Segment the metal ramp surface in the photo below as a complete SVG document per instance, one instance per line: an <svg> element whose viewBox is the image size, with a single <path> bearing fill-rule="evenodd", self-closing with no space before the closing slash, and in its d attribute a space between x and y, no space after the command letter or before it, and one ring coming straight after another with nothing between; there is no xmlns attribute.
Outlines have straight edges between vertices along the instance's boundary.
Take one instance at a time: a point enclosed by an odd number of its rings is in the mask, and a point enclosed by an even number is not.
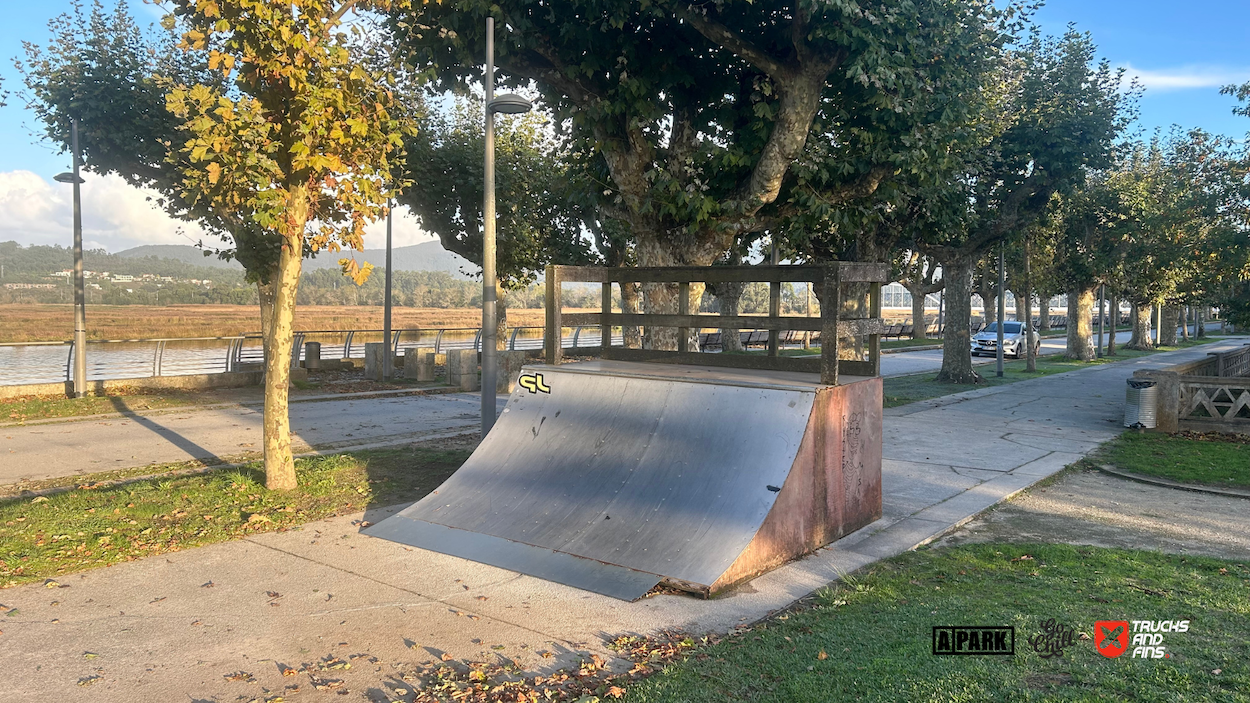
<svg viewBox="0 0 1250 703"><path fill-rule="evenodd" d="M751 563L785 561L813 547L753 547L802 456L826 437L807 437L822 388L801 374L774 374L772 379L716 370L623 362L593 363L527 367L495 426L463 466L435 491L403 511L366 529L366 534L505 568L626 600L636 600L660 582L706 594L723 584L726 573L745 574L741 560L748 551L756 554ZM880 511L880 379L870 379L877 390L876 516ZM785 491L812 493L812 486L795 479ZM811 521L810 516L796 515L781 522Z"/></svg>

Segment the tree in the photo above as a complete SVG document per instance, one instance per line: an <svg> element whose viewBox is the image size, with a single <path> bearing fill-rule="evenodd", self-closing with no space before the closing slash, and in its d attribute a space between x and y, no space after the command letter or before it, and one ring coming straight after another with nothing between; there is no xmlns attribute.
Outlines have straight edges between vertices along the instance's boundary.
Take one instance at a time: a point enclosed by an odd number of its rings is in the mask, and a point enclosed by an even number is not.
<svg viewBox="0 0 1250 703"><path fill-rule="evenodd" d="M264 429L266 484L270 489L292 489L297 485L290 443L287 399L293 338L292 325L302 259L306 252L337 251L344 247L362 250L365 224L382 216L396 186L391 170L402 145L403 125L392 93L354 59L352 40L342 27L342 17L350 9L388 9L390 2L303 0L297 6L254 0L176 0L168 25L179 19L185 26L180 47L189 52L207 54L207 69L221 72L231 85L179 84L167 95L167 109L184 122L177 143L182 162L181 195L194 207L215 212L245 212L278 247L277 256L258 274L272 285L271 308L262 328L266 339ZM368 276L370 267L345 258L339 262L359 283Z"/></svg>
<svg viewBox="0 0 1250 703"><path fill-rule="evenodd" d="M921 254L917 251L908 253L898 282L909 291L912 301L912 339L927 339L927 322L925 316L925 302L927 295L938 292L945 286L938 273L939 269L934 260Z"/></svg>
<svg viewBox="0 0 1250 703"><path fill-rule="evenodd" d="M594 0L509 0L495 5L473 0L454 0L391 13L391 29L414 68L433 70L443 86L474 80L483 51L481 26L488 13L509 29L498 48L498 64L507 84L517 87L534 84L542 104L582 150L601 156L610 177L603 185L602 215L628 223L641 266L710 265L727 253L739 237L771 229L777 213L768 211L776 203L791 166L804 152L818 114L855 115L910 107L896 96L911 96L927 77L916 66L929 64L939 48L935 36L972 13L985 12L986 4L933 0L905 3L874 0L858 4L762 2L704 4L675 0L647 3L607 3ZM836 170L842 200L871 192L895 164L844 161ZM647 286L644 293L651 311L675 311L675 286ZM844 142L859 144L841 120L824 123ZM700 299L702 286L691 286L692 301ZM676 344L671 334L660 344Z"/></svg>
<svg viewBox="0 0 1250 703"><path fill-rule="evenodd" d="M496 120L496 197L499 204L497 270L506 289L530 284L547 263L590 265L601 262L582 233L598 213L580 203L571 188L579 179L564 143L549 131L548 119L538 113ZM483 107L479 99L458 99L449 114L435 113L423 122L417 133L405 139L404 174L407 180L422 184L399 195L396 201L410 207L425 230L438 235L443 247L481 266L482 254L483 156L484 144Z"/></svg>
<svg viewBox="0 0 1250 703"><path fill-rule="evenodd" d="M971 365L969 325L972 273L981 254L1005 239L1039 222L1054 196L1079 185L1088 169L1102 168L1109 162L1113 141L1129 119L1124 109L1132 96L1121 91L1122 71L1113 71L1105 60L1094 64L1094 47L1088 35L1071 29L1060 38L1045 38L1035 35L1003 54L997 81L986 85L987 110L982 119L992 125L986 142L966 156L966 171L958 181L966 186L966 202L971 203L968 228L958 231L947 230L918 244L921 250L935 257L942 265L949 303L948 324L944 340L943 365L937 379L948 382L975 383L982 380Z"/></svg>

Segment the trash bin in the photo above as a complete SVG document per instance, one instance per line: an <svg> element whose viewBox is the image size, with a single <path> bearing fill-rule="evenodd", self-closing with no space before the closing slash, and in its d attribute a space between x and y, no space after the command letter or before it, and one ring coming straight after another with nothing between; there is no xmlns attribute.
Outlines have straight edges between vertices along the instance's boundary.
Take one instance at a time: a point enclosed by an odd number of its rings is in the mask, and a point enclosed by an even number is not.
<svg viewBox="0 0 1250 703"><path fill-rule="evenodd" d="M304 346L305 350L304 365L306 369L321 369L321 342L306 342Z"/></svg>
<svg viewBox="0 0 1250 703"><path fill-rule="evenodd" d="M1155 381L1136 379L1128 379L1127 384L1124 426L1132 428L1143 428L1152 429L1156 427L1158 389Z"/></svg>

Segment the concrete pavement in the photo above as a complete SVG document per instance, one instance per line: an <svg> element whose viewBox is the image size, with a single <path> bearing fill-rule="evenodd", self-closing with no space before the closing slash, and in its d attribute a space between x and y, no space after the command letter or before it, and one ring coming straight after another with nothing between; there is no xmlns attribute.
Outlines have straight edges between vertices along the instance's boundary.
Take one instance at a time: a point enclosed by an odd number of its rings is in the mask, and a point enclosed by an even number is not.
<svg viewBox="0 0 1250 703"><path fill-rule="evenodd" d="M185 407L168 410L0 428L0 484L195 459L220 459L261 452L262 409L255 405L215 405L208 408ZM346 447L384 443L398 443L450 432L468 432L480 426L480 398L475 394L408 395L292 403L289 408L295 450L326 447ZM507 401L501 396L500 409Z"/></svg>
<svg viewBox="0 0 1250 703"><path fill-rule="evenodd" d="M1134 370L1168 365L1247 342L1243 338L887 409L884 430L884 518L819 552L769 573L714 601L667 594L628 603L495 568L360 535L359 520L375 521L402 506L312 523L298 529L143 560L60 579L64 588L52 589L36 584L0 591L0 603L18 610L0 621L0 659L6 666L0 700L47 701L243 700L292 695L286 687L299 686L299 700L381 700L413 687L402 678L417 663L444 658L488 660L505 655L531 671L569 663L588 651L611 656L604 644L618 634L680 629L692 632L723 631L759 619L853 570L924 543L999 501L1052 474L1120 432L1125 381ZM286 678L281 670L329 657L353 662L352 668ZM342 680L335 688L315 688L325 677Z"/></svg>

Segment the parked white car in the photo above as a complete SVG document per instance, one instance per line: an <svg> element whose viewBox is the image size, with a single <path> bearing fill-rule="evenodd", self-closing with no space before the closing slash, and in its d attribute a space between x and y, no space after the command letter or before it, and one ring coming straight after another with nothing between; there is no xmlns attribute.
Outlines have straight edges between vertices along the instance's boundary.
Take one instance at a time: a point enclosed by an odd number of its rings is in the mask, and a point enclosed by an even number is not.
<svg viewBox="0 0 1250 703"><path fill-rule="evenodd" d="M1023 322L1006 321L1003 328L1004 339L1003 346L1004 355L1020 359L1024 354L1025 348L1023 344L1024 337ZM973 356L985 355L996 356L998 327L996 322L991 323L972 338L971 345L971 352ZM1035 332L1031 335L1035 355L1040 347L1040 339Z"/></svg>

